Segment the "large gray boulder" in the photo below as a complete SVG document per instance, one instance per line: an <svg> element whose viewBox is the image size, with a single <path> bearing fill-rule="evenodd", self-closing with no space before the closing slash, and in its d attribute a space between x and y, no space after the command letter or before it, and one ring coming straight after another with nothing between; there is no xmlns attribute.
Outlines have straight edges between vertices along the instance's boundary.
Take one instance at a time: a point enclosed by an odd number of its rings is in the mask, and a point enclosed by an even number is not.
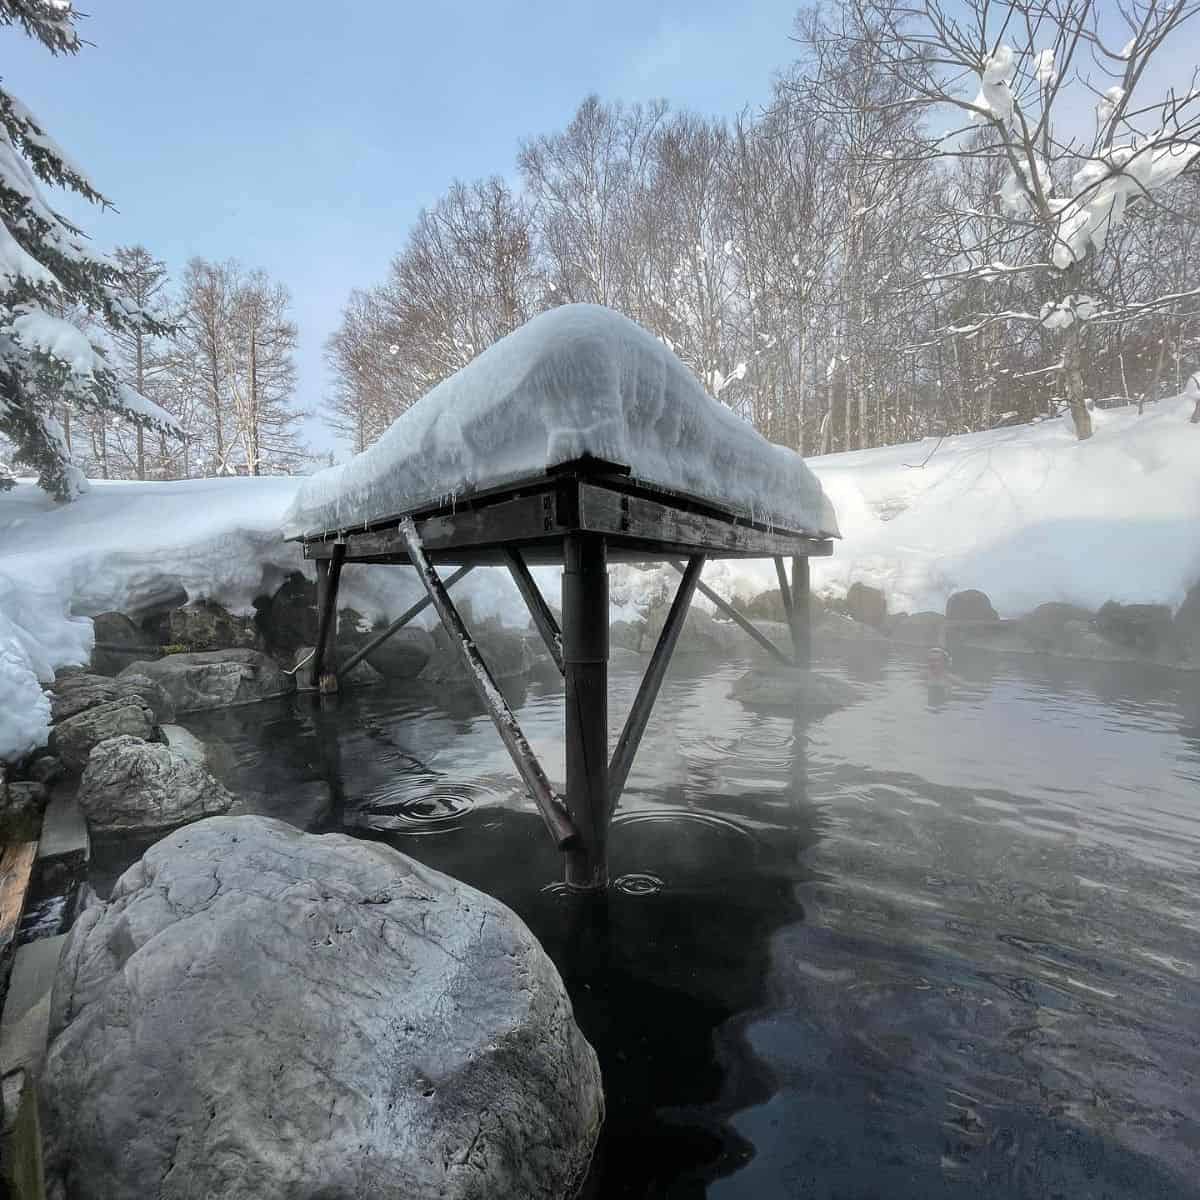
<svg viewBox="0 0 1200 1200"><path fill-rule="evenodd" d="M1185 659L1200 661L1200 583L1196 583L1188 592L1183 603L1175 613L1172 623L1173 640L1176 647Z"/></svg>
<svg viewBox="0 0 1200 1200"><path fill-rule="evenodd" d="M258 650L232 649L170 655L157 661L134 663L118 677L123 679L135 674L144 675L160 685L170 697L177 713L219 708L253 702L294 691L295 681L273 659Z"/></svg>
<svg viewBox="0 0 1200 1200"><path fill-rule="evenodd" d="M409 626L399 630L368 655L365 661L381 675L391 678L413 678L419 675L434 654L435 645L433 636L425 629ZM373 630L369 637L377 636L377 632Z"/></svg>
<svg viewBox="0 0 1200 1200"><path fill-rule="evenodd" d="M597 1057L574 1022L570 1001L552 963L522 922L498 901L383 846L338 835L312 836L267 818L237 817L206 820L157 842L116 884L109 902L86 910L69 937L55 985L49 1053L42 1082L50 1195L75 1200L179 1200L212 1196L228 1200L331 1200L335 1197L560 1200L571 1195L586 1170L604 1112Z"/></svg>
<svg viewBox="0 0 1200 1200"><path fill-rule="evenodd" d="M268 650L283 659L293 655L299 647L314 645L318 630L315 583L297 570L290 574L271 597L263 596L255 600L256 615L255 622Z"/></svg>
<svg viewBox="0 0 1200 1200"><path fill-rule="evenodd" d="M1125 604L1109 601L1101 607L1095 618L1096 629L1109 641L1144 654L1154 654L1169 643L1172 629L1172 614L1169 606L1154 604Z"/></svg>
<svg viewBox="0 0 1200 1200"><path fill-rule="evenodd" d="M116 675L132 662L158 656L160 652L157 646L147 637L142 628L127 615L120 612L105 612L93 616L94 642L90 662L91 672L104 676Z"/></svg>
<svg viewBox="0 0 1200 1200"><path fill-rule="evenodd" d="M91 753L76 797L92 831L144 833L171 829L188 822L226 812L235 799L189 751L161 743L150 743L133 736L118 736L99 743Z"/></svg>
<svg viewBox="0 0 1200 1200"><path fill-rule="evenodd" d="M926 647L941 645L945 638L945 619L940 613L929 611L923 611L911 614L901 614L892 619L888 627L888 634L892 641L899 644L911 646Z"/></svg>
<svg viewBox="0 0 1200 1200"><path fill-rule="evenodd" d="M52 721L56 723L103 703L132 696L141 698L150 706L159 722L169 722L174 720L174 705L162 687L145 676L130 672L120 679L89 673L79 673L58 678L50 687L51 713Z"/></svg>
<svg viewBox="0 0 1200 1200"><path fill-rule="evenodd" d="M147 741L155 737L157 724L153 710L140 696L128 695L95 705L55 725L51 738L51 750L60 757L66 766L73 771L83 770L94 747L106 740L125 734Z"/></svg>
<svg viewBox="0 0 1200 1200"><path fill-rule="evenodd" d="M211 600L202 600L170 611L167 616L163 633L167 644L192 652L237 648L258 648L261 638L252 617L233 615L219 603Z"/></svg>
<svg viewBox="0 0 1200 1200"><path fill-rule="evenodd" d="M998 615L986 593L976 589L967 589L950 594L947 600L945 614L947 620L968 622L981 621L996 621Z"/></svg>
<svg viewBox="0 0 1200 1200"><path fill-rule="evenodd" d="M501 681L517 679L545 673L547 668L556 674L556 669L539 635L531 630L512 629L493 622L479 622L472 630L472 636L494 679ZM433 633L433 652L418 676L427 685L466 689L475 686L461 660L459 652L444 628L439 625ZM369 660L375 666L375 658L373 654Z"/></svg>
<svg viewBox="0 0 1200 1200"><path fill-rule="evenodd" d="M1031 612L1018 619L1021 633L1032 649L1042 652L1069 654L1073 644L1077 642L1079 631L1090 628L1093 617L1091 611L1083 607L1063 602L1049 602L1040 605Z"/></svg>
<svg viewBox="0 0 1200 1200"><path fill-rule="evenodd" d="M885 624L887 617L887 608L886 597L880 589L854 581L849 587L846 597L847 613L856 620L878 629Z"/></svg>

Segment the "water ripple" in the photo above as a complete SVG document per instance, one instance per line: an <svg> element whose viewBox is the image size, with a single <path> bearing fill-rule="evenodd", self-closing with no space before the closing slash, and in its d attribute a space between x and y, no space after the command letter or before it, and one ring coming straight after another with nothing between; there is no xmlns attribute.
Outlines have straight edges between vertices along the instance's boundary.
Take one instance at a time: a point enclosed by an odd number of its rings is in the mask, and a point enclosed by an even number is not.
<svg viewBox="0 0 1200 1200"><path fill-rule="evenodd" d="M376 830L420 836L443 833L462 828L467 816L491 794L486 787L466 781L437 781L403 779L369 796L358 811L358 824Z"/></svg>
<svg viewBox="0 0 1200 1200"><path fill-rule="evenodd" d="M648 873L631 872L622 875L613 881L613 885L618 891L631 896L645 896L657 894L666 886L664 881L655 875Z"/></svg>

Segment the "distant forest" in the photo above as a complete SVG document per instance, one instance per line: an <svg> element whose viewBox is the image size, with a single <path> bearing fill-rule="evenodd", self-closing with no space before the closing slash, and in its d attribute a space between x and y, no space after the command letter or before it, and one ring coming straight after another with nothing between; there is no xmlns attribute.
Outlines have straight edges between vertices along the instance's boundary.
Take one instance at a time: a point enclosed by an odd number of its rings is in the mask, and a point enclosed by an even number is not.
<svg viewBox="0 0 1200 1200"><path fill-rule="evenodd" d="M1182 391L1200 366L1200 96L1196 79L1158 70L1196 34L1198 5L1147 0L1120 6L1089 0L955 4L953 17L934 3L845 0L799 13L768 107L724 118L587 96L564 129L530 136L517 151L517 189L497 177L455 183L419 217L374 287L352 292L326 350L332 385L317 409L355 452L366 448L413 401L540 310L572 301L608 304L663 340L716 396L773 440L810 456L1070 414L1078 437L1089 437L1094 407L1155 400ZM93 476L139 477L309 471L315 462L298 441L294 357L297 335L285 286L239 264L194 260L176 280L144 246L117 251L121 293L157 323L115 332L82 308L58 314L86 328L125 382L176 417L185 438L142 428L104 408L57 413L74 460Z"/></svg>

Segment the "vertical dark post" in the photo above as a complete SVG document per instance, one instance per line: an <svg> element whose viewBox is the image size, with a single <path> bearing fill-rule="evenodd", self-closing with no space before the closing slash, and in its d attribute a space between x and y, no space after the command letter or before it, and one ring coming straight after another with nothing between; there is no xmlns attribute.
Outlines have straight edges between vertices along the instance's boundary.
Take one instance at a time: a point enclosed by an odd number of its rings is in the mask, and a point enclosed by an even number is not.
<svg viewBox="0 0 1200 1200"><path fill-rule="evenodd" d="M807 667L811 666L810 572L808 556L792 556L792 580L791 585L792 601L789 614L795 659L798 666Z"/></svg>
<svg viewBox="0 0 1200 1200"><path fill-rule="evenodd" d="M337 690L337 680L336 671L325 671L324 664L328 649L336 641L336 610L338 587L346 548L344 543L334 543L331 559L316 559L318 624L317 641L311 664L311 685L322 692L333 692Z"/></svg>
<svg viewBox="0 0 1200 1200"><path fill-rule="evenodd" d="M607 841L609 816L607 703L607 677L609 650L607 550L602 535L574 532L565 536L562 593L565 706L566 804L573 823L580 836L580 845L566 853L565 881L570 888L582 891L603 890L608 884Z"/></svg>

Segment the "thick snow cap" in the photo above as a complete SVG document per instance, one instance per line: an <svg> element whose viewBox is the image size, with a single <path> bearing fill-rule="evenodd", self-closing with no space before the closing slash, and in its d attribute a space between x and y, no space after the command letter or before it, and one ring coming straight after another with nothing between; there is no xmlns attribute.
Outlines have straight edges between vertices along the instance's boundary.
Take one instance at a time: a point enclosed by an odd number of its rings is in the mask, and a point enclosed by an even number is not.
<svg viewBox="0 0 1200 1200"><path fill-rule="evenodd" d="M666 346L627 318L602 306L576 304L545 311L491 347L404 412L375 445L344 464L316 474L304 483L284 520L285 536L295 537L366 526L425 505L538 475L548 468L587 456L627 465L637 480L683 492L758 521L813 535L839 536L835 512L819 483L798 454L767 441L753 427L705 393L700 383Z"/></svg>

